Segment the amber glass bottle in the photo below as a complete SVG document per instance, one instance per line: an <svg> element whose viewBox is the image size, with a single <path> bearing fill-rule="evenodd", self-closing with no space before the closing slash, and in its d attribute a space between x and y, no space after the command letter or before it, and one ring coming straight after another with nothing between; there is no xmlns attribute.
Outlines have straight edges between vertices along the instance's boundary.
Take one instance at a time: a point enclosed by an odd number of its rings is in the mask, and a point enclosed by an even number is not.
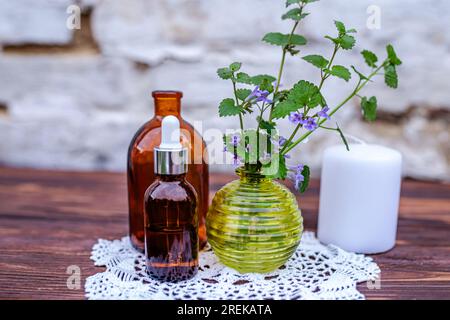
<svg viewBox="0 0 450 320"><path fill-rule="evenodd" d="M198 229L197 196L195 190L186 180L188 157L188 149L183 147L180 142L180 127L179 120L173 116L168 116L163 118L162 127L162 140L160 146L154 149L155 162L154 169L156 179L147 190L144 196L144 216L145 238L146 270L151 277L159 280L175 282L191 278L198 272L198 252L199 248Z"/></svg>
<svg viewBox="0 0 450 320"><path fill-rule="evenodd" d="M145 195L145 234L146 270L151 277L161 281L176 282L192 278L198 272L198 225L195 189L185 180L185 174L179 175L158 175L155 182L151 185Z"/></svg>
<svg viewBox="0 0 450 320"><path fill-rule="evenodd" d="M152 93L154 99L155 111L154 117L146 123L137 131L130 144L128 152L128 163L127 167L129 212L129 228L132 245L140 251L144 252L144 194L147 188L155 181L154 164L154 148L160 144L161 138L161 122L163 117L170 115L176 116L180 120L181 134L181 142L184 147L188 148L190 161L188 167L187 180L194 188L198 195L199 230L200 248L206 244L206 236L205 219L208 206L209 182L208 166L205 161L206 146L200 134L186 121L180 115L182 92L174 91L156 91Z"/></svg>

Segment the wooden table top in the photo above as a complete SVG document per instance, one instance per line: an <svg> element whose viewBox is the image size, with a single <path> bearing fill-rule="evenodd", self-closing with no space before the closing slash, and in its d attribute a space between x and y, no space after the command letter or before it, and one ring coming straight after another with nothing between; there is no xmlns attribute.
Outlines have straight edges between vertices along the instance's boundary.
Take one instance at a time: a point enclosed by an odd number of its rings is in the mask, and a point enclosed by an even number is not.
<svg viewBox="0 0 450 320"><path fill-rule="evenodd" d="M84 278L103 270L94 266L90 258L91 248L98 238L117 239L128 233L126 183L125 173L81 173L0 168L0 299L84 299ZM368 289L366 283L358 286L368 299L450 299L450 185L425 182L403 181L397 244L390 252L372 256L381 268L381 289ZM318 181L313 181L309 190L299 200L305 220L305 229L316 230L319 187ZM82 288L71 290L67 286L67 268L73 265L81 267ZM211 194L234 177L229 175L213 174L211 178Z"/></svg>

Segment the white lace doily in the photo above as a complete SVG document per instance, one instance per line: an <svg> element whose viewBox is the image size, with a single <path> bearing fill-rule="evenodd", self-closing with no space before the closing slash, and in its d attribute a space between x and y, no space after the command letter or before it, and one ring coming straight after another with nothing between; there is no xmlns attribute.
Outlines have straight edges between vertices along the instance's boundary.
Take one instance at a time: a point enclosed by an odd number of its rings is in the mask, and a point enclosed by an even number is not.
<svg viewBox="0 0 450 320"><path fill-rule="evenodd" d="M234 300L239 299L259 300L264 299L364 299L364 295L357 291L356 284L364 281L375 280L380 272L379 267L371 258L356 254L347 252L335 246L324 246L317 240L312 232L304 232L300 246L288 262L278 270L267 274L241 274L236 271L221 264L211 250L200 252L200 265L198 274L192 279L178 283L165 283L154 280L147 276L145 270L145 257L133 249L128 237L112 241L100 239L93 247L91 259L95 262L96 266L106 267L106 271L101 272L87 278L85 285L86 297L92 299L226 299Z"/></svg>

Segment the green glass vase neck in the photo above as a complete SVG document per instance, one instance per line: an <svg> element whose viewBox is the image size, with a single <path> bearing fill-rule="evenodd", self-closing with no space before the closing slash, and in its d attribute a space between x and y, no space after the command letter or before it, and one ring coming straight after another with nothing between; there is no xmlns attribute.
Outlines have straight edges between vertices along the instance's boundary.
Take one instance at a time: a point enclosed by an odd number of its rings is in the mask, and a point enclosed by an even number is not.
<svg viewBox="0 0 450 320"><path fill-rule="evenodd" d="M261 172L256 172L247 170L243 167L236 169L236 173L239 177L241 181L250 182L260 183L265 181L269 181L273 180L273 179L260 173Z"/></svg>

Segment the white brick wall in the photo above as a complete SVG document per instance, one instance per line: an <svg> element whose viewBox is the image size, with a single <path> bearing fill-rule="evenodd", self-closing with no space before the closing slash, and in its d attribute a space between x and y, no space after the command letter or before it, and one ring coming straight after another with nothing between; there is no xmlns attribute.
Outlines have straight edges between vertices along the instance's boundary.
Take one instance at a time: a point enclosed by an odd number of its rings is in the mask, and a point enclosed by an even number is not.
<svg viewBox="0 0 450 320"><path fill-rule="evenodd" d="M278 19L285 9L282 0L98 0L77 2L93 8L91 19L93 35L100 49L100 54L82 54L70 51L59 54L28 54L26 49L0 54L0 103L8 108L7 114L0 114L0 163L37 167L124 170L127 144L138 126L152 115L151 91L155 89L178 89L184 91L183 108L185 117L193 122L209 114L204 128L217 127L223 129L236 126L235 119L219 119L217 115L218 101L230 94L230 84L217 78L214 70L235 60L244 62L244 69L250 73L275 73L281 56L277 48L262 44L259 40L268 31L287 31L290 25ZM307 37L311 46L301 54L315 53L330 54L330 46L322 35L334 33L333 19L338 19L359 30L357 47L354 52L338 57L339 62L364 67L358 53L365 47L384 55L384 46L391 41L395 45L404 63L400 70L400 89L395 91L387 88L380 82L371 86L365 93L378 95L381 111L396 114L416 107L397 122L381 122L369 125L361 122L357 102L351 102L338 118L345 131L368 141L398 148L405 155L405 175L450 180L448 113L450 109L450 94L447 87L450 71L450 2L445 0L323 0L310 6L310 14L300 32ZM75 1L57 0L0 0L0 42L4 45L19 44L64 45L70 43L73 33L65 27L67 6ZM298 160L319 169L321 153L325 146L340 142L337 136L319 133L293 155ZM317 72L298 57L289 58L283 83L287 87L300 78L317 81ZM338 79L326 83L329 105L338 102L350 88ZM381 30L366 29L368 5L379 5L382 11ZM447 118L429 119L429 110L441 110Z"/></svg>

